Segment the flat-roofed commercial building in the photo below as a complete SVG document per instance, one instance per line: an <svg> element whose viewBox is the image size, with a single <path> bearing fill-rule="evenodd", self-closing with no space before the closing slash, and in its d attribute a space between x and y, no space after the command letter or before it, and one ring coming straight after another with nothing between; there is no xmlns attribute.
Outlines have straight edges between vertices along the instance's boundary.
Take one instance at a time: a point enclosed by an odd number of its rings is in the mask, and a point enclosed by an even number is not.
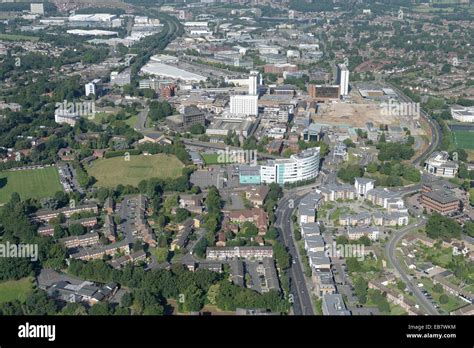
<svg viewBox="0 0 474 348"><path fill-rule="evenodd" d="M204 126L205 124L205 113L196 106L193 105L184 107L182 115L183 124L184 128L188 128L196 124L200 124Z"/></svg>
<svg viewBox="0 0 474 348"><path fill-rule="evenodd" d="M250 134L250 132L253 126L253 122L248 120L230 119L219 119L210 125L206 130L206 134L210 136L215 136L224 137L228 135L229 131L233 131L237 134L246 137Z"/></svg>
<svg viewBox="0 0 474 348"><path fill-rule="evenodd" d="M351 315L350 311L348 311L345 304L341 294L324 294L322 300L322 309L323 315Z"/></svg>
<svg viewBox="0 0 474 348"><path fill-rule="evenodd" d="M115 27L120 26L121 20L117 16L113 14L99 13L93 14L79 14L73 15L68 17L69 26L72 27Z"/></svg>
<svg viewBox="0 0 474 348"><path fill-rule="evenodd" d="M432 154L425 162L424 167L427 172L436 176L441 177L452 178L456 177L459 168L458 164L450 160L450 157L448 153L444 151L437 151Z"/></svg>
<svg viewBox="0 0 474 348"><path fill-rule="evenodd" d="M311 98L319 99L323 100L328 99L339 99L340 95L340 86L338 85L319 85L309 84L308 87L308 93Z"/></svg>
<svg viewBox="0 0 474 348"><path fill-rule="evenodd" d="M474 107L469 107L457 106L451 108L451 112L453 119L454 119L460 122L474 122Z"/></svg>
<svg viewBox="0 0 474 348"><path fill-rule="evenodd" d="M297 65L293 64L285 63L278 63L276 64L266 64L264 67L264 72L267 73L278 74L282 74L285 72L296 72L299 70Z"/></svg>
<svg viewBox="0 0 474 348"><path fill-rule="evenodd" d="M260 166L243 165L239 167L239 182L242 184L248 184L259 185L261 182L260 170Z"/></svg>
<svg viewBox="0 0 474 348"><path fill-rule="evenodd" d="M433 211L445 215L454 212L458 211L460 207L460 200L452 194L446 191L440 190L433 190L435 191L426 192L422 193L421 198L421 203L424 208L431 212Z"/></svg>

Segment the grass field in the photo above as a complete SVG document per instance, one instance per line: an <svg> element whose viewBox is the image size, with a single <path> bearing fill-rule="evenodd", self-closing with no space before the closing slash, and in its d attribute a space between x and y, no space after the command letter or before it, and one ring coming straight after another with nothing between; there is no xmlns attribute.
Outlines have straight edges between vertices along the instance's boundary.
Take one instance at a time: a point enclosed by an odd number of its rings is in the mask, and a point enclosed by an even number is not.
<svg viewBox="0 0 474 348"><path fill-rule="evenodd" d="M160 248L160 247L156 248L151 248L150 251L156 258L158 263L162 263L166 261L167 261L168 256L169 252L168 248L164 247Z"/></svg>
<svg viewBox="0 0 474 348"><path fill-rule="evenodd" d="M104 112L96 112L93 119L92 118L92 122L98 124L102 124L102 120L103 120L107 121L111 116L111 114Z"/></svg>
<svg viewBox="0 0 474 348"><path fill-rule="evenodd" d="M408 315L406 311L401 307L398 305L390 304L390 315Z"/></svg>
<svg viewBox="0 0 474 348"><path fill-rule="evenodd" d="M465 287L463 290L470 292L472 294L474 294L474 284L472 284L470 285Z"/></svg>
<svg viewBox="0 0 474 348"><path fill-rule="evenodd" d="M98 124L108 123L113 116L113 114L104 112L97 112L91 120L93 123ZM138 115L133 115L123 121L126 124L132 128L134 128L135 125L138 119Z"/></svg>
<svg viewBox="0 0 474 348"><path fill-rule="evenodd" d="M453 139L458 149L459 148L460 148L468 150L474 150L474 132L470 131L454 131L452 132L453 136Z"/></svg>
<svg viewBox="0 0 474 348"><path fill-rule="evenodd" d="M90 166L86 168L89 175L95 177L97 181L96 185L104 187L115 187L120 184L125 185L131 185L136 187L141 180L153 178L176 178L181 176L184 165L174 156L162 154L149 156L139 155L130 157L130 161L125 161L124 157L117 157L106 159L100 159L92 162Z"/></svg>
<svg viewBox="0 0 474 348"><path fill-rule="evenodd" d="M130 117L124 121L127 125L133 129L138 120L138 115L134 115Z"/></svg>
<svg viewBox="0 0 474 348"><path fill-rule="evenodd" d="M15 192L19 193L22 200L30 198L40 198L52 196L55 192L64 190L59 180L59 175L56 167L48 167L41 169L26 170L16 171L8 171L0 172L0 204L4 204L9 201L12 193Z"/></svg>
<svg viewBox="0 0 474 348"><path fill-rule="evenodd" d="M201 156L203 159L206 165L211 165L222 164L226 164L219 161L219 154L215 153L203 153L205 154L201 154Z"/></svg>
<svg viewBox="0 0 474 348"><path fill-rule="evenodd" d="M15 300L19 300L21 302L25 302L29 294L33 289L33 283L31 277L27 277L17 280L13 280L2 282L0 284L0 303L3 303Z"/></svg>
<svg viewBox="0 0 474 348"><path fill-rule="evenodd" d="M0 40L15 41L35 41L35 42L39 40L39 37L29 36L22 35L6 34L0 34Z"/></svg>

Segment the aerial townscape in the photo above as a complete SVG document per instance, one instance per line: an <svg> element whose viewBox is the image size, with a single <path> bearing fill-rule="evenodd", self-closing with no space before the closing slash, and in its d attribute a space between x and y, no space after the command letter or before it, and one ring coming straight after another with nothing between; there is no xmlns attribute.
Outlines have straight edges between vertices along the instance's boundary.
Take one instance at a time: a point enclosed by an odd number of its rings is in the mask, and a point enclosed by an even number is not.
<svg viewBox="0 0 474 348"><path fill-rule="evenodd" d="M53 0L35 1L0 1L0 315L32 315L299 316L474 315L474 21L474 4L468 0Z"/></svg>

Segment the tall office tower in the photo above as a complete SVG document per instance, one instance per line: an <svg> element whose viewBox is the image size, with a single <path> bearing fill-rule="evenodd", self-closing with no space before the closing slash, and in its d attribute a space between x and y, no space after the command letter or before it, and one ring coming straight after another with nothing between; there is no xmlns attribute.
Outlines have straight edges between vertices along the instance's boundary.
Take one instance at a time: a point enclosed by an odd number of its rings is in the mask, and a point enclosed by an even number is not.
<svg viewBox="0 0 474 348"><path fill-rule="evenodd" d="M349 87L349 71L345 64L340 64L338 65L337 76L337 83L339 84L340 90L340 96L344 96L348 95Z"/></svg>
<svg viewBox="0 0 474 348"><path fill-rule="evenodd" d="M95 84L91 82L92 83L87 83L85 86L85 95L88 96L91 94L94 94L94 96L96 92L95 89Z"/></svg>
<svg viewBox="0 0 474 348"><path fill-rule="evenodd" d="M85 95L88 96L91 94L97 95L98 84L101 82L101 79L94 79L89 83L85 84Z"/></svg>
<svg viewBox="0 0 474 348"><path fill-rule="evenodd" d="M255 96L256 94L257 96L257 92L259 80L259 72L255 71L253 71L250 73L249 80L249 95Z"/></svg>
<svg viewBox="0 0 474 348"><path fill-rule="evenodd" d="M258 116L258 95L235 95L230 97L230 112L232 115L249 116Z"/></svg>

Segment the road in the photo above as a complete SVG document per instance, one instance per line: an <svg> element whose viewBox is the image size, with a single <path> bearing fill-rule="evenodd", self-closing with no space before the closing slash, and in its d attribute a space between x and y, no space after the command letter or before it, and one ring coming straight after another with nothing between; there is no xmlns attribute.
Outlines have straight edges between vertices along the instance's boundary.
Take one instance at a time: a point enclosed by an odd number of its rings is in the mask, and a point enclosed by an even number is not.
<svg viewBox="0 0 474 348"><path fill-rule="evenodd" d="M424 118L428 124L431 130L431 140L428 147L418 156L410 161L415 165L422 165L422 161L430 154L437 149L440 144L442 140L442 133L441 129L439 125L436 121L432 120L430 116L426 112L420 108L420 116ZM389 83L385 82L395 91L396 91L400 99L401 100L406 103L414 103L414 101L407 96L396 87Z"/></svg>
<svg viewBox="0 0 474 348"><path fill-rule="evenodd" d="M119 215L121 220L120 226L121 224L121 229L123 238L127 240L129 244L132 244L134 241L132 225L135 217L136 208L136 204L131 198L131 196L125 196L118 210Z"/></svg>
<svg viewBox="0 0 474 348"><path fill-rule="evenodd" d="M204 142L192 139L182 138L181 140L184 145L207 149L223 150L234 151L246 151L239 147L230 146L220 143L214 143ZM281 156L277 156L269 154L258 152L258 158L261 159L271 159L282 158Z"/></svg>
<svg viewBox="0 0 474 348"><path fill-rule="evenodd" d="M288 271L288 275L290 282L290 291L293 296L293 313L296 315L314 315L313 307L310 297L310 292L308 291L301 264L299 261L297 251L291 234L292 214L295 208L308 189L305 191L293 192L281 199L275 212L276 218L275 226L280 229L280 239L287 248L292 260L296 261L295 263L291 263Z"/></svg>
<svg viewBox="0 0 474 348"><path fill-rule="evenodd" d="M313 186L333 184L336 183L336 172L334 168L327 163L323 163L323 168L315 183L295 188L288 190L284 190L285 196L279 202L278 207L275 213L276 217L275 225L280 231L280 239L287 248L292 260L297 261L289 267L288 276L290 280L290 290L294 300L293 307L293 311L295 315L312 315L314 314L309 291L307 287L302 268L291 232L292 216L294 210L305 195L313 190ZM388 243L392 246L387 249L387 255L400 274L402 279L416 296L420 296L420 303L424 303L427 308L428 313L434 309L432 305L424 296L419 289L411 284L410 280L401 267L394 258L395 247L399 240L409 231L414 228L418 227L418 225L414 225L393 235L392 240ZM417 192L421 188L421 184L416 184L408 187L403 187L396 190L403 196ZM340 273L344 280L343 269ZM393 253L390 256L389 252Z"/></svg>
<svg viewBox="0 0 474 348"><path fill-rule="evenodd" d="M396 248L398 244L403 238L407 233L424 225L426 221L421 221L416 224L409 226L399 231L394 232L386 246L386 254L389 260L392 265L398 272L400 277L410 290L416 298L418 302L427 314L434 315L439 315L439 313L433 305L430 300L428 300L420 290L416 284L414 284L409 275L406 274L400 262L396 256Z"/></svg>
<svg viewBox="0 0 474 348"><path fill-rule="evenodd" d="M393 232L392 236L386 246L385 253L393 267L396 269L400 277L414 295L419 303L428 314L436 315L440 314L433 305L430 300L428 300L420 290L416 284L414 284L409 275L406 274L404 269L396 256L396 248L399 242L403 239L406 234L413 230L425 225L426 221L422 220L413 225L408 226L401 230ZM402 196L403 196L418 192L421 188L421 182L420 184L412 185L408 187L403 187L394 190L400 192Z"/></svg>
<svg viewBox="0 0 474 348"><path fill-rule="evenodd" d="M143 132L147 130L154 130L152 129L147 129L146 126L146 122L147 116L149 112L149 106L145 106L144 109L143 109L139 112L137 121L135 125L134 129L139 132Z"/></svg>

